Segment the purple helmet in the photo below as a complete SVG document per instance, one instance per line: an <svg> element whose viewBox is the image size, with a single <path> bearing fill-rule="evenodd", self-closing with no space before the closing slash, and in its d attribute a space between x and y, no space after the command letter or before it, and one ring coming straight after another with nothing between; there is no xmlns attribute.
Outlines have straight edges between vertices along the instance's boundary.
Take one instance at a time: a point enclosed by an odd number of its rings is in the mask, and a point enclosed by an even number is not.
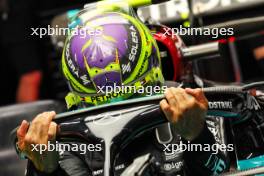
<svg viewBox="0 0 264 176"><path fill-rule="evenodd" d="M98 104L111 101L111 99L119 97L129 97L126 95L120 94L115 97L103 97L107 94L99 94L108 87L109 87L139 84L154 82L162 82L163 78L160 69L160 62L159 51L156 43L149 30L137 19L126 14L114 12L106 12L91 18L87 17L86 13L82 13L74 20L78 22L78 24L75 28L71 29L71 32L66 41L62 58L62 66L64 74L76 99L91 104ZM158 74L155 78L150 75ZM149 78L146 80L146 75Z"/></svg>

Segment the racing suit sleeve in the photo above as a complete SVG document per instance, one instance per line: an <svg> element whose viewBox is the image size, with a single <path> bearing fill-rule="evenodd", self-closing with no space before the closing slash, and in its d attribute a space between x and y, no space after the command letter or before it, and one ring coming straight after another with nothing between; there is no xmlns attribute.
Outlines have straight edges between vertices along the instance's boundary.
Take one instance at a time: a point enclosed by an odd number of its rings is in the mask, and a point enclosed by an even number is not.
<svg viewBox="0 0 264 176"><path fill-rule="evenodd" d="M34 166L34 164L30 161L28 160L27 168L26 173L25 175L28 176L68 176L68 174L67 174L62 170L60 166L52 173L48 174L43 172L38 171Z"/></svg>
<svg viewBox="0 0 264 176"><path fill-rule="evenodd" d="M38 171L34 166L34 164L30 161L28 161L26 176L90 176L92 175L90 170L88 169L89 167L85 164L84 160L85 160L83 156L82 156L76 152L74 152L64 151L62 155L60 155L59 165L57 169L52 173L48 174L43 172Z"/></svg>
<svg viewBox="0 0 264 176"><path fill-rule="evenodd" d="M209 130L205 122L204 128L197 138L190 142L185 140L183 140L184 143L190 146L190 145L195 146L202 145L202 152L201 150L197 151L194 151L188 150L188 152L184 152L184 158L186 170L188 173L187 175L198 175L205 176L214 175L218 175L228 169L229 165L227 158L222 151L218 150L218 152L214 149L217 147L211 147L217 145L215 141L215 139L213 135Z"/></svg>

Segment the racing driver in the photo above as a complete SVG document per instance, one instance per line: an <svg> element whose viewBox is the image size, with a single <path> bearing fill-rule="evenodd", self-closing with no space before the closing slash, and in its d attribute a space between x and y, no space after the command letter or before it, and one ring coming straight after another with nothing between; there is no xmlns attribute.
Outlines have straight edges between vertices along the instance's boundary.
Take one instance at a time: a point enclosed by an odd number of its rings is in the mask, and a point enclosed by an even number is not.
<svg viewBox="0 0 264 176"><path fill-rule="evenodd" d="M62 57L62 70L71 90L66 99L67 104L69 109L82 108L144 96L144 92L138 92L139 88L154 87L160 87L166 85L162 74L159 50L151 32L138 19L127 14L116 12L106 12L99 15L89 16L89 12L84 11L76 16L74 20L74 25L72 29L76 30L67 37ZM159 161L160 167L158 175L170 176L181 175L217 175L228 169L228 163L224 154L220 150L217 154L210 151L164 151L164 144L176 144L180 142L192 144L215 144L214 137L207 127L205 120L208 102L201 89L179 88L166 88L164 99L160 102L160 106L170 123L162 125L155 129L150 130L139 136L121 152L116 162L115 173L119 175L132 163L134 159L150 152ZM32 151L32 144L45 144L56 141L57 124L51 120L56 116L55 112L43 112L35 117L31 124L24 120L17 131L17 149L25 155L29 162L26 174L28 176L74 176L103 175L104 156L99 152L89 152L85 154L69 151L60 152L56 151L46 151L41 154L36 151ZM108 86L134 86L134 91L123 93L101 92Z"/></svg>

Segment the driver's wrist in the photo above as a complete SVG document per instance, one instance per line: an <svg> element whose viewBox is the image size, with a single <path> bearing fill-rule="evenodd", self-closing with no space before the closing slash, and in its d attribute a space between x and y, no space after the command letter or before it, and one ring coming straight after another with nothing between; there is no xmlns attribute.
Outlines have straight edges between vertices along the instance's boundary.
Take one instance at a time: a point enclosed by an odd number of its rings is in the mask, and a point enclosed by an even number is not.
<svg viewBox="0 0 264 176"><path fill-rule="evenodd" d="M17 141L15 141L15 149L20 159L27 159L27 157L25 153L21 150L20 149Z"/></svg>
<svg viewBox="0 0 264 176"><path fill-rule="evenodd" d="M59 152L55 150L51 151L46 151L41 154L39 153L37 156L37 157L36 161L32 161L36 169L41 172L48 174L53 173L58 168L59 164ZM54 143L55 143L55 141L51 141Z"/></svg>
<svg viewBox="0 0 264 176"><path fill-rule="evenodd" d="M202 129L198 135L194 138L191 140L185 139L183 140L187 143L188 140L190 142L188 143L197 144L211 144L215 143L215 140L213 135L210 131L207 126L207 124L205 121Z"/></svg>
<svg viewBox="0 0 264 176"><path fill-rule="evenodd" d="M41 170L36 168L35 164L32 164L34 169L38 176L52 176L56 175L57 170L59 170L59 165L58 165L51 170Z"/></svg>
<svg viewBox="0 0 264 176"><path fill-rule="evenodd" d="M55 165L51 167L43 166L41 167L43 168L37 167L36 167L35 163L34 166L37 172L41 174L39 175L45 175L45 176L49 175L53 175L51 174L53 173L58 169L59 165L57 162Z"/></svg>
<svg viewBox="0 0 264 176"><path fill-rule="evenodd" d="M197 129L188 136L185 138L187 140L191 142L194 141L202 135L204 134L202 134L205 129L207 129L206 123L207 122L203 121L201 123L197 128L199 127L199 129Z"/></svg>
<svg viewBox="0 0 264 176"><path fill-rule="evenodd" d="M205 120L200 120L202 121L196 122L195 128L178 128L178 130L176 126L175 125L176 132L177 130L179 135L180 133L180 135L184 140L189 141L193 141L200 136L204 129L208 127L207 126Z"/></svg>

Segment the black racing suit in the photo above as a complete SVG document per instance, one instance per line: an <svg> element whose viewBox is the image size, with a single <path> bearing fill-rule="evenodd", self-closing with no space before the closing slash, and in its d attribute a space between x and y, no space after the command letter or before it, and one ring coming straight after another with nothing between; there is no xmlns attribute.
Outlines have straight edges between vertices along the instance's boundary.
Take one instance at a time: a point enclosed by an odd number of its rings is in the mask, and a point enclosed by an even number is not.
<svg viewBox="0 0 264 176"><path fill-rule="evenodd" d="M133 161L136 158L145 154L150 153L155 157L160 164L160 172L156 175L165 176L192 175L196 176L200 175L204 176L211 175L216 175L228 169L228 164L227 159L221 151L217 153L210 151L187 151L164 149L171 144L179 144L181 141L186 144L188 143L179 136L174 134L173 126L169 124L164 124L156 129L152 129L139 136L123 150L117 159L115 170L116 175L120 175ZM26 176L46 176L50 175L55 176L102 176L103 174L104 157L103 152L90 152L85 154L81 154L77 152L65 152L60 155L59 168L51 174L40 173L35 169L33 164L29 161ZM216 143L215 138L206 125L198 137L191 142L191 144L208 144L212 145Z"/></svg>

